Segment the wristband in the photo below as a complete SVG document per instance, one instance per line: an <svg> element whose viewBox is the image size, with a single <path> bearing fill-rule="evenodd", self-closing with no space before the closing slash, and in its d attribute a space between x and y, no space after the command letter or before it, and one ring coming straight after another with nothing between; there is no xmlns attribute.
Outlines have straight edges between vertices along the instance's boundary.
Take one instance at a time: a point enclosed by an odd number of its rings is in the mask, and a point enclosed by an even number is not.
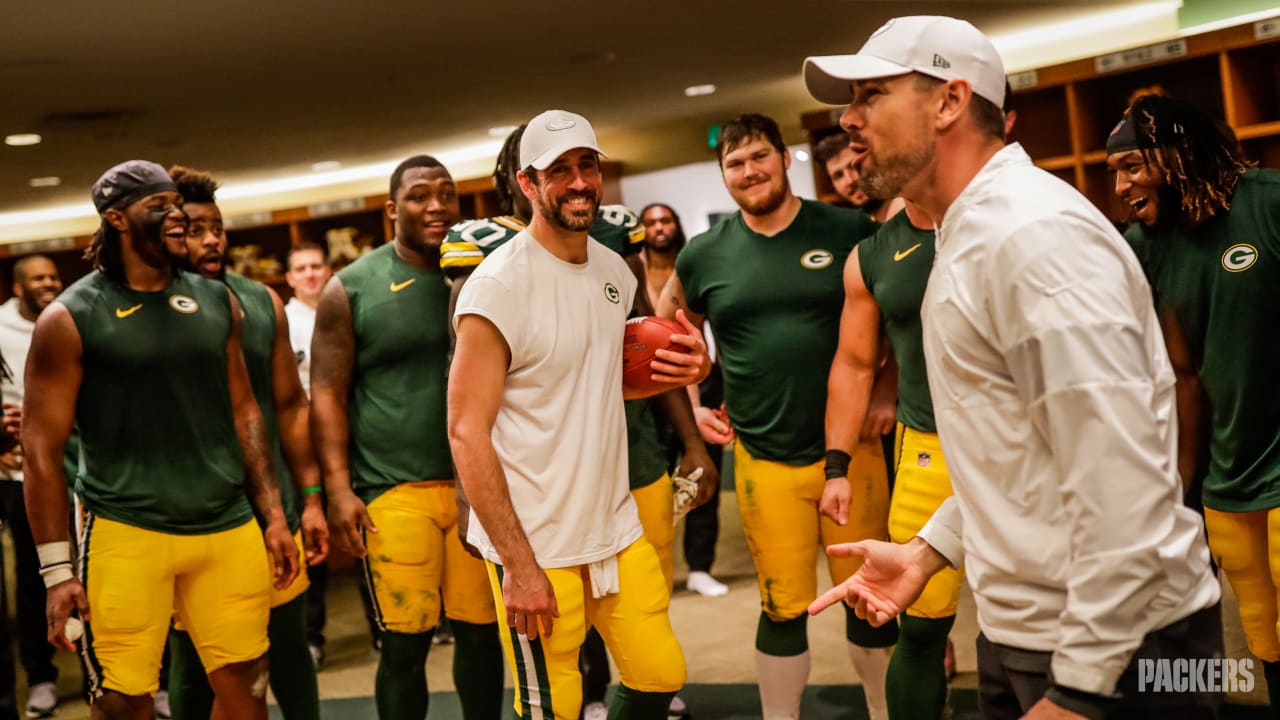
<svg viewBox="0 0 1280 720"><path fill-rule="evenodd" d="M851 454L837 449L828 449L825 455L824 473L827 480L844 477L848 477L848 471L851 461Z"/></svg>
<svg viewBox="0 0 1280 720"><path fill-rule="evenodd" d="M300 491L300 496L304 497L311 494L315 493L319 493L323 491L323 487L318 485L316 486L309 487Z"/></svg>
<svg viewBox="0 0 1280 720"><path fill-rule="evenodd" d="M70 553L70 541L56 541L38 545L36 549L40 564L39 572L47 589L66 581L74 578Z"/></svg>

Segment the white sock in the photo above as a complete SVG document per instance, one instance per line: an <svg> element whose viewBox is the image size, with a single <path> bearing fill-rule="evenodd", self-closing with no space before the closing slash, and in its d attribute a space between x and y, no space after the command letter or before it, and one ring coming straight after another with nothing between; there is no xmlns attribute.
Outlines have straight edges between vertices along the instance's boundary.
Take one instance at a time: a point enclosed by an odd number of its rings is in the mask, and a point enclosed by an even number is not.
<svg viewBox="0 0 1280 720"><path fill-rule="evenodd" d="M888 716L885 683L891 652L891 648L865 648L849 643L848 648L851 660L863 687L870 720L887 720Z"/></svg>
<svg viewBox="0 0 1280 720"><path fill-rule="evenodd" d="M802 695L808 679L810 667L810 654L807 650L800 655L783 657L764 654L756 650L756 661L763 720L798 720Z"/></svg>

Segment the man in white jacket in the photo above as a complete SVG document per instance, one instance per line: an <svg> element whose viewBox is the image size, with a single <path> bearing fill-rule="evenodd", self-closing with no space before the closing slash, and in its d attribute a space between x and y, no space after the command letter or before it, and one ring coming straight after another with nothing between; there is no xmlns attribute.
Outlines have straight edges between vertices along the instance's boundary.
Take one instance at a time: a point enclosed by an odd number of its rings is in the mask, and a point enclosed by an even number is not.
<svg viewBox="0 0 1280 720"><path fill-rule="evenodd" d="M1215 718L1219 695L1211 684L1193 682L1189 691L1160 693L1139 678L1139 667L1183 663L1218 668L1222 652L1219 595L1198 515L1184 506L1177 469L1174 376L1142 270L1128 245L1099 210L1073 188L1036 167L1018 144L1005 145L1003 64L988 38L967 22L943 17L905 17L888 21L856 55L817 57L806 60L805 78L812 95L831 104L848 103L840 122L854 145L862 189L874 197L902 196L923 208L937 225L936 255L922 306L923 344L935 418L955 491L914 539L901 545L870 541L828 548L831 556L865 558L859 572L813 604L810 613L843 600L874 624L891 620L916 600L931 574L963 564L979 612L979 687L983 716L988 719Z"/></svg>
<svg viewBox="0 0 1280 720"><path fill-rule="evenodd" d="M28 717L45 717L52 715L57 706L56 686L57 670L52 661L54 649L45 638L45 589L39 573L39 562L28 524L23 495L21 445L0 457L0 518L11 530L14 541L18 638L21 659L28 678L29 696L26 711ZM21 258L14 265L13 297L0 306L0 351L12 372L12 379L0 385L6 415L21 415L26 358L36 318L57 296L63 287L56 265L45 255L32 255ZM13 688L13 666L10 645L6 640L0 652L0 687ZM0 707L15 702L11 695L7 699L0 692ZM10 634L6 631L1 634L7 640ZM0 617L0 623L7 623L6 617Z"/></svg>

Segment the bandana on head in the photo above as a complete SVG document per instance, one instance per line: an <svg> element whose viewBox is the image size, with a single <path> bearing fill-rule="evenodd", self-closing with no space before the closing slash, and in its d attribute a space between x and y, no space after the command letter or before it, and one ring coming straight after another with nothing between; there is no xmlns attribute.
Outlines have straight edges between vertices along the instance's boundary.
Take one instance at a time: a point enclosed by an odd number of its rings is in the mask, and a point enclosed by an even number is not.
<svg viewBox="0 0 1280 720"><path fill-rule="evenodd" d="M1127 112L1112 130L1107 140L1106 151L1108 155L1112 155L1141 149L1138 133L1130 115Z"/></svg>
<svg viewBox="0 0 1280 720"><path fill-rule="evenodd" d="M143 160L131 160L117 165L106 171L94 184L91 191L92 200L100 216L104 215L107 210L123 208L149 195L161 192L177 190L176 186L164 168L156 163Z"/></svg>

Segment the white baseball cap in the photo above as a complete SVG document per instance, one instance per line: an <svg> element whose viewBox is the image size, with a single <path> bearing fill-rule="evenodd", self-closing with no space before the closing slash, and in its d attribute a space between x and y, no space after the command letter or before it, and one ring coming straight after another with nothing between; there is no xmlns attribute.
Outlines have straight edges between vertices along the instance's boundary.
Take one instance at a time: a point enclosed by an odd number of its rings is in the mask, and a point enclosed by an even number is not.
<svg viewBox="0 0 1280 720"><path fill-rule="evenodd" d="M804 65L804 78L810 94L819 101L834 105L845 105L852 101L851 81L899 76L913 72L943 80L967 79L974 93L1003 108L1006 83L1002 59L989 39L973 25L965 21L943 16L910 16L891 19L872 34L857 54L808 57Z"/></svg>
<svg viewBox="0 0 1280 720"><path fill-rule="evenodd" d="M594 131L585 117L571 112L553 109L543 112L529 121L521 137L519 157L521 169L531 166L538 170L545 169L564 153L577 148L586 148L605 156L599 148Z"/></svg>

